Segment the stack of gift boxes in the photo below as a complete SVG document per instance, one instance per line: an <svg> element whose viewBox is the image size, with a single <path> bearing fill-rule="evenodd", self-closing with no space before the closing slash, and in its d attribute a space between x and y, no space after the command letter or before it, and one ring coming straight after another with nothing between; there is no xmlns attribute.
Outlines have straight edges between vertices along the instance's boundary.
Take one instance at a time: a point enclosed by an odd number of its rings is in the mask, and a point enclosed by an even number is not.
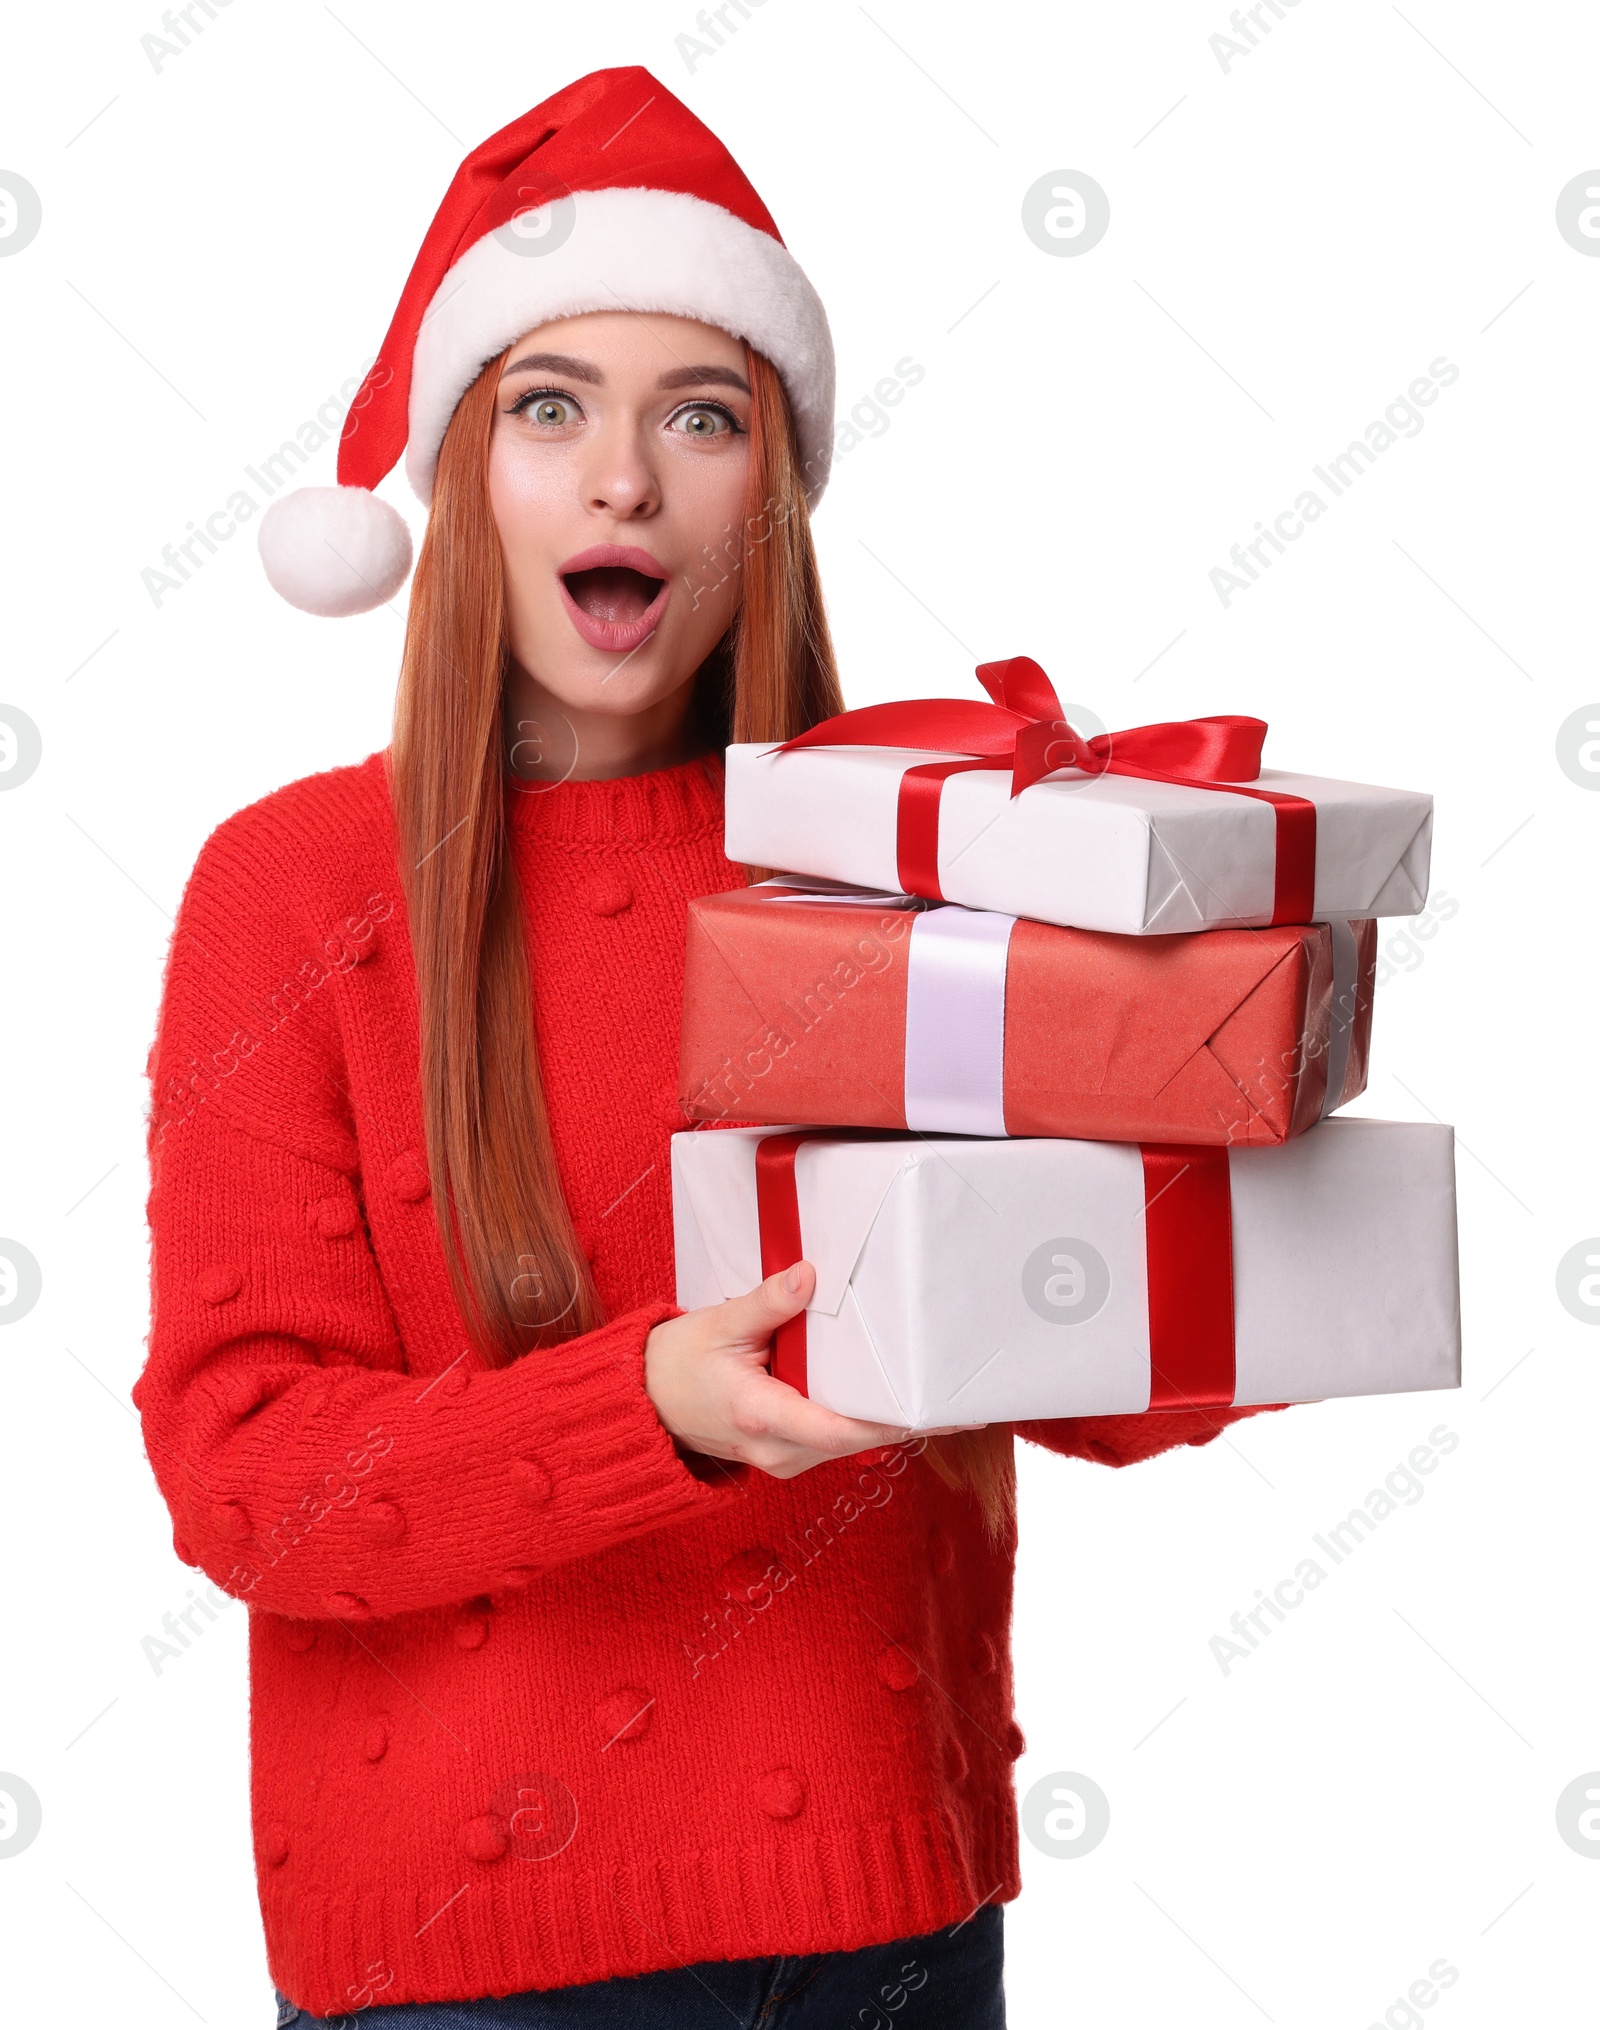
<svg viewBox="0 0 1600 2030"><path fill-rule="evenodd" d="M1336 1118L1366 1084L1377 916L1418 914L1426 900L1432 809L1429 796L1260 768L1262 722L1225 716L1085 738L1066 723L1047 675L1027 657L979 668L991 701L915 700L844 713L783 746L736 745L727 751L727 855L738 863L797 870L689 907L681 1099L697 1130L672 1141L679 1304L722 1302L803 1256L817 1269L811 1304L775 1341L774 1373L839 1412L913 1429L1033 1418L1272 1403L1458 1386L1460 1344L1452 1129L1439 1124Z"/></svg>

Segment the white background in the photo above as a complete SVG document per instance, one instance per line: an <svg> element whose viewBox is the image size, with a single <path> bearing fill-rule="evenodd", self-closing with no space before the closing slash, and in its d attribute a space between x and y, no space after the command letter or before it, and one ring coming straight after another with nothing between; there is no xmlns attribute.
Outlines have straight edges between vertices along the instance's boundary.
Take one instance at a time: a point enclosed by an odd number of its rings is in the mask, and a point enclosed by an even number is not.
<svg viewBox="0 0 1600 2030"><path fill-rule="evenodd" d="M587 8L235 0L158 73L141 48L154 3L17 9L7 23L0 161L42 194L43 230L0 269L5 657L0 696L42 729L42 765L0 802L6 905L4 1234L41 1260L43 1298L0 1336L5 1667L0 1762L43 1798L41 1836L0 1868L10 2022L269 2024L246 1816L244 1614L233 1608L158 1678L139 1645L189 1593L128 1403L146 1332L142 1075L171 915L203 837L241 803L384 744L402 628L394 612L316 622L269 593L247 531L156 606L139 575L373 355L426 222L467 147L586 69L643 62L730 143L830 308L844 410L909 355L927 374L839 465L816 530L849 699L974 691L973 662L1026 651L1109 726L1222 709L1269 720L1269 762L1436 792L1435 885L1459 905L1391 948L1365 1112L1459 1126L1466 1381L1460 1395L1348 1402L1258 1420L1224 1443L1118 1474L1027 1452L1017 1630L1020 1782L1081 1770L1110 1797L1109 1837L1075 1860L1024 1849L1026 1894L1006 1915L1014 2025L1369 2026L1442 1956L1460 1977L1419 2019L1448 2029L1589 2019L1598 1866L1557 1836L1556 1796L1600 1760L1592 1542L1598 1334L1557 1302L1556 1262L1594 1231L1595 794L1557 766L1557 728L1600 695L1593 651L1596 298L1600 267L1556 232L1557 192L1600 161L1594 106L1600 18L1583 5L1301 0L1224 71L1222 0L989 7L768 0L691 71L674 38L695 29L688 0ZM1442 1421L1460 1446L1259 1650L1224 1675L1207 1644ZM1207 575L1440 356L1460 377L1258 582L1223 606ZM1058 169L1087 172L1110 194L1111 229L1090 253L1056 258L1022 232L1023 192ZM420 523L398 475L383 492ZM332 442L306 477L332 483Z"/></svg>

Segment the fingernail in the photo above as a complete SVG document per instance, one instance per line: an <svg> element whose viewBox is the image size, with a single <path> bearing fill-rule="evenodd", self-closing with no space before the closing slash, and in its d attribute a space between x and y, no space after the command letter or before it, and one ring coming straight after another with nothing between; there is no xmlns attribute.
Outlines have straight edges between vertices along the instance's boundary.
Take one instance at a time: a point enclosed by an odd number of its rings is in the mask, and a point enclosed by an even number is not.
<svg viewBox="0 0 1600 2030"><path fill-rule="evenodd" d="M798 1264L785 1272L783 1278L783 1288L789 1294L795 1294L801 1286L801 1279Z"/></svg>

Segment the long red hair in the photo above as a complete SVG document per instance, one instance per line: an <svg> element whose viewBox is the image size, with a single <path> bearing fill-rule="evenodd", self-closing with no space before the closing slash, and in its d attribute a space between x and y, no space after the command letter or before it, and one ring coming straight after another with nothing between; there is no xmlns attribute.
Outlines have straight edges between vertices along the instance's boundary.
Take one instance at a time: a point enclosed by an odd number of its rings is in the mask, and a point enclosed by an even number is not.
<svg viewBox="0 0 1600 2030"><path fill-rule="evenodd" d="M419 996L423 1114L434 1202L452 1287L475 1346L496 1367L601 1324L605 1314L575 1234L555 1162L537 1056L530 971L515 871L506 848L503 688L509 654L500 545L487 487L488 453L503 354L486 365L458 403L440 448L428 524L413 578L392 745L392 789ZM696 677L692 723L704 746L785 739L844 708L810 529L791 411L775 368L747 345L744 352L752 399L744 524L711 568L743 574L733 622ZM930 1449L944 1477L972 1483L994 1527L1011 1503L1009 1432L1003 1452L988 1432L935 1441Z"/></svg>

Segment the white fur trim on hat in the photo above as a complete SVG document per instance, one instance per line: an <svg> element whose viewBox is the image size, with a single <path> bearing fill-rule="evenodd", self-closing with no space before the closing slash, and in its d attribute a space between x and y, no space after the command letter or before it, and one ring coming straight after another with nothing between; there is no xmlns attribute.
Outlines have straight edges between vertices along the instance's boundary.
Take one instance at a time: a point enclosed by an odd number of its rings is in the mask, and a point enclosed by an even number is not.
<svg viewBox="0 0 1600 2030"><path fill-rule="evenodd" d="M412 561L412 542L408 526L394 508L363 487L303 487L271 503L258 529L258 548L268 581L281 596L301 610L323 617L344 617L371 610L391 598L403 583Z"/></svg>
<svg viewBox="0 0 1600 2030"><path fill-rule="evenodd" d="M505 227L478 240L447 272L424 316L412 357L406 474L419 499L429 501L439 447L454 408L486 362L535 326L560 318L600 310L654 311L708 323L745 340L778 368L793 411L809 500L814 506L827 480L833 440L834 373L832 345L822 301L791 254L776 239L715 204L686 194L637 187L576 192L539 215L543 238Z"/></svg>

